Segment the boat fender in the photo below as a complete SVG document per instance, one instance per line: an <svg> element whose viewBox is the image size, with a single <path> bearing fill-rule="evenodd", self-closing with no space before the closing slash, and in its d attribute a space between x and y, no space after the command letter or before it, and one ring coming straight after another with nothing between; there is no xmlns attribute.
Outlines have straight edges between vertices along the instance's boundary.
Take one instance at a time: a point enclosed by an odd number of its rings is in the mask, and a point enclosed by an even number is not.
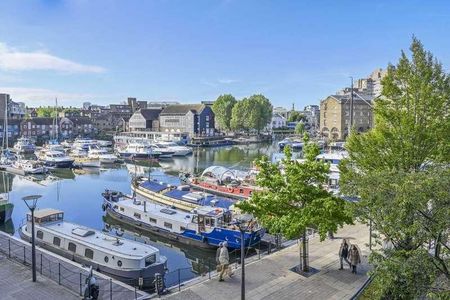
<svg viewBox="0 0 450 300"><path fill-rule="evenodd" d="M104 202L102 205L102 210L105 211L106 211L106 206Z"/></svg>
<svg viewBox="0 0 450 300"><path fill-rule="evenodd" d="M233 188L230 187L229 186L228 191L232 193L233 192Z"/></svg>

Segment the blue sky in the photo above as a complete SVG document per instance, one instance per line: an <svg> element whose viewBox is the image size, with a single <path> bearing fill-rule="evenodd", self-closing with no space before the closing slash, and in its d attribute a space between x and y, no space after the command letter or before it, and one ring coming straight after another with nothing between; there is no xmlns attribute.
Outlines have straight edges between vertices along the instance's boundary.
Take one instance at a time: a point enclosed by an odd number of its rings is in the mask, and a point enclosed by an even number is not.
<svg viewBox="0 0 450 300"><path fill-rule="evenodd" d="M8 92L16 100L32 105L51 104L56 96L63 105L79 105L85 101L104 104L121 102L131 95L141 100L193 102L215 99L219 94L230 93L240 98L256 93L263 93L277 106L291 107L293 102L299 108L309 104L318 104L319 100L349 84L349 75L357 78L365 76L375 69L397 61L401 49L407 49L413 33L432 51L448 70L450 63L450 1L267 1L209 0L185 1L105 1L41 1L1 0L0 5L0 92Z"/></svg>

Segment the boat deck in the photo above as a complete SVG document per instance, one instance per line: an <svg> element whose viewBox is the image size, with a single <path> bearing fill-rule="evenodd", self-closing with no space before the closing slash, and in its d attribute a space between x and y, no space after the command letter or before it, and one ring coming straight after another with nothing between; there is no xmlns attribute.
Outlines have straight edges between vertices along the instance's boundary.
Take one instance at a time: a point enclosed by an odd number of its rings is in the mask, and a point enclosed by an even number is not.
<svg viewBox="0 0 450 300"><path fill-rule="evenodd" d="M42 224L41 226L67 238L76 240L82 243L89 244L94 248L100 248L104 251L110 252L114 252L123 256L131 258L141 257L142 258L146 257L151 254L158 252L158 250L152 246L128 240L124 239L118 239L117 237L103 233L99 231L80 226L80 225L64 221ZM73 229L81 233L92 230L93 234L83 237L73 233ZM117 240L119 240L120 244L117 244Z"/></svg>

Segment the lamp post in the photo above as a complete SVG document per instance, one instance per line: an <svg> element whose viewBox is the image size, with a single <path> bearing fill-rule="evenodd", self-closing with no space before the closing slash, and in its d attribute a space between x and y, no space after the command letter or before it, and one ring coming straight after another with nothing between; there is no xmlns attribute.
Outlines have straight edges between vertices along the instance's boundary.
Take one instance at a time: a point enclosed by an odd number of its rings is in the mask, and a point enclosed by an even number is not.
<svg viewBox="0 0 450 300"><path fill-rule="evenodd" d="M249 227L252 222L252 218L248 219L250 220L245 220L245 216L241 216L242 219L237 221L234 223L238 226L241 236L241 300L245 300L245 232L248 231Z"/></svg>
<svg viewBox="0 0 450 300"><path fill-rule="evenodd" d="M37 200L43 196L39 195L31 195L29 196L23 197L22 199L25 203L29 209L31 213L31 222L32 226L31 230L32 256L32 281L36 283L36 263L35 242L35 228L34 211L36 207L37 201Z"/></svg>

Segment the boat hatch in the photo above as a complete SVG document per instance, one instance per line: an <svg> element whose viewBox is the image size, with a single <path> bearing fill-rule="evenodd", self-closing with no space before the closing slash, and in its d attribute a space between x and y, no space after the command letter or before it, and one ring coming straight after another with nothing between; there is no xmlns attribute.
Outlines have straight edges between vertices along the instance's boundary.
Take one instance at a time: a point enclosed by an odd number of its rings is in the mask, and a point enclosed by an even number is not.
<svg viewBox="0 0 450 300"><path fill-rule="evenodd" d="M83 228L82 228L79 227L72 230L72 234L77 235L82 237L86 237L94 234L96 233L92 230L90 230Z"/></svg>
<svg viewBox="0 0 450 300"><path fill-rule="evenodd" d="M165 209L161 209L160 212L163 213L167 214L172 215L176 214L176 211L164 208Z"/></svg>
<svg viewBox="0 0 450 300"><path fill-rule="evenodd" d="M182 198L187 201L193 203L198 203L203 199L203 195L202 195L198 193L190 193L183 195Z"/></svg>

